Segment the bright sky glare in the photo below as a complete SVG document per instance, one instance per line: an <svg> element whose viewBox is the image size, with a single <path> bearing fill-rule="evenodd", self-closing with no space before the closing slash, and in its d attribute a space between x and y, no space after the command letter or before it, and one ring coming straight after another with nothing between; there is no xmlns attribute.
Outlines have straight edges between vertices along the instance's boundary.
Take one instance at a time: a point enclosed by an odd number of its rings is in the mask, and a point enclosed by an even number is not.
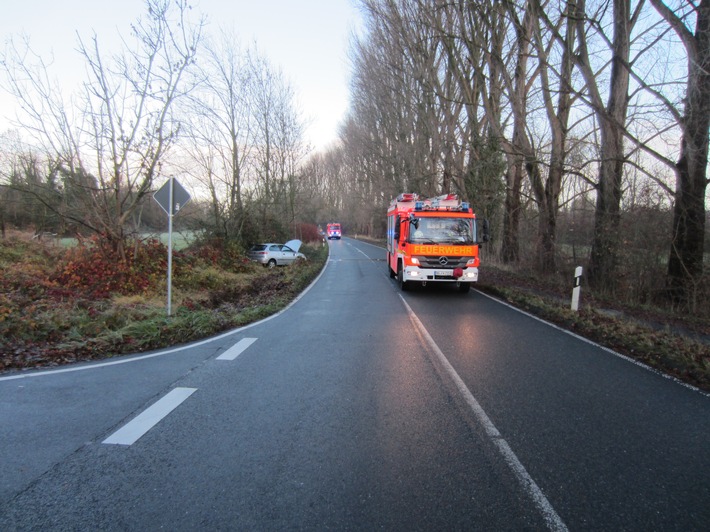
<svg viewBox="0 0 710 532"><path fill-rule="evenodd" d="M358 30L361 19L354 0L194 0L193 6L208 17L208 33L217 34L219 28L234 31L243 48L253 43L274 67L280 68L295 90L297 101L308 126L306 131L307 139L317 151L325 148L336 139L338 126L347 111L349 74L347 51L350 35ZM0 37L3 47L11 36L28 35L34 51L47 59L53 54L57 68L53 73L73 71L79 77L84 65L76 51L77 33L87 40L96 31L103 53L115 51L118 33L129 37L129 25L145 12L145 0L29 0L19 1L3 0L0 21ZM10 127L8 120L15 113L12 101L4 92L0 96L0 133ZM79 80L66 80L73 88Z"/></svg>

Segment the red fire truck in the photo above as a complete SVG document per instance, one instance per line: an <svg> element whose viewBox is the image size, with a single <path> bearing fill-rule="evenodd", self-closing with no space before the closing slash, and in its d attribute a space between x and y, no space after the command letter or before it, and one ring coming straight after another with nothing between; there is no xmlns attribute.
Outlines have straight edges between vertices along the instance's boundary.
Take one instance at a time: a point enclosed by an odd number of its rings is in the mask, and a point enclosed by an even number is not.
<svg viewBox="0 0 710 532"><path fill-rule="evenodd" d="M341 239L341 227L339 223L327 223L327 229L326 233L328 239Z"/></svg>
<svg viewBox="0 0 710 532"><path fill-rule="evenodd" d="M483 219L481 225L481 241L478 240L478 225L476 216L468 203L460 201L456 195L450 194L422 200L415 193L403 193L391 202L387 215L387 266L391 278L397 278L402 290L407 290L413 281L425 285L430 282L454 283L463 292L468 292L472 283L478 281L479 245L488 240L488 223Z"/></svg>

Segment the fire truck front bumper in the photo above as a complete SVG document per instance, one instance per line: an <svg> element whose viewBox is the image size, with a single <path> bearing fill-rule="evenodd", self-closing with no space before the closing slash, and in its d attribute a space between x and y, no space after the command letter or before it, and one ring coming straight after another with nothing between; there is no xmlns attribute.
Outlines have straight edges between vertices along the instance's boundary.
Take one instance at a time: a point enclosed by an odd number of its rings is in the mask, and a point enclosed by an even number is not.
<svg viewBox="0 0 710 532"><path fill-rule="evenodd" d="M469 283L478 281L478 268L473 267L453 269L441 268L434 269L424 268L420 268L416 266L406 266L403 273L405 281L440 282L460 282Z"/></svg>

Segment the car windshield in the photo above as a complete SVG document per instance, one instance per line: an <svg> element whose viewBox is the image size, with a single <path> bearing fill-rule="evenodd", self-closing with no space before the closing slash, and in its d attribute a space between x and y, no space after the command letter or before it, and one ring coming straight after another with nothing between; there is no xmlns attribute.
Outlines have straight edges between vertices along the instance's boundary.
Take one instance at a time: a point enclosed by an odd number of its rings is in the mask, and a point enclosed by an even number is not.
<svg viewBox="0 0 710 532"><path fill-rule="evenodd" d="M470 245L474 243L474 236L473 220L462 218L438 218L421 217L410 222L410 242L414 243L429 244L449 244Z"/></svg>

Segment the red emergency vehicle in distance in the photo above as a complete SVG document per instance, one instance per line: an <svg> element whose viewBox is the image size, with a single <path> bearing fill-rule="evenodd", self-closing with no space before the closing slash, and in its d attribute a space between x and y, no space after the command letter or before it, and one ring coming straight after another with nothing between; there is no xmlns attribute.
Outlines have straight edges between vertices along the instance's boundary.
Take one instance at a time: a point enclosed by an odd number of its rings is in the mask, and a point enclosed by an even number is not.
<svg viewBox="0 0 710 532"><path fill-rule="evenodd" d="M341 239L342 234L341 231L341 227L339 223L328 223L326 233L328 239Z"/></svg>
<svg viewBox="0 0 710 532"><path fill-rule="evenodd" d="M472 283L478 281L479 245L488 240L488 224L484 219L481 229L481 241L478 241L478 223L475 215L467 202L461 202L455 194L420 200L418 194L404 192L391 202L387 214L387 267L391 278L397 278L402 290L407 290L413 281L425 285L430 282L454 283L462 292L468 292Z"/></svg>

